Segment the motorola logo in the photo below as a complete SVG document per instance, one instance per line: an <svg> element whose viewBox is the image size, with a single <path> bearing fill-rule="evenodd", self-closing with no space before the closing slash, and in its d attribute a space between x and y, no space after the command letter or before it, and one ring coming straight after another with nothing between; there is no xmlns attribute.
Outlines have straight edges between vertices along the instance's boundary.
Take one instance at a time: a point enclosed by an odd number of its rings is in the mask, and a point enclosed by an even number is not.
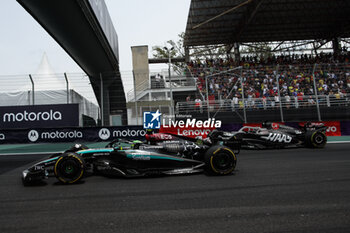
<svg viewBox="0 0 350 233"><path fill-rule="evenodd" d="M5 140L5 134L1 133L0 134L0 140Z"/></svg>
<svg viewBox="0 0 350 233"><path fill-rule="evenodd" d="M20 122L24 121L28 122L39 121L61 121L62 119L62 113L59 111L55 111L51 109L49 111L45 112L27 112L27 111L15 113L9 112L11 113L4 113L3 118L3 122Z"/></svg>
<svg viewBox="0 0 350 233"><path fill-rule="evenodd" d="M28 139L32 142L36 142L39 138L39 134L38 131L34 130L30 130L32 131L29 131L28 135Z"/></svg>
<svg viewBox="0 0 350 233"><path fill-rule="evenodd" d="M109 139L111 134L109 130L110 129L105 128L101 128L103 129L100 129L99 134L100 139L105 140Z"/></svg>
<svg viewBox="0 0 350 233"><path fill-rule="evenodd" d="M146 132L146 130L137 130L131 129L133 130L128 129L126 130L117 130L113 131L113 137L134 137L145 136Z"/></svg>

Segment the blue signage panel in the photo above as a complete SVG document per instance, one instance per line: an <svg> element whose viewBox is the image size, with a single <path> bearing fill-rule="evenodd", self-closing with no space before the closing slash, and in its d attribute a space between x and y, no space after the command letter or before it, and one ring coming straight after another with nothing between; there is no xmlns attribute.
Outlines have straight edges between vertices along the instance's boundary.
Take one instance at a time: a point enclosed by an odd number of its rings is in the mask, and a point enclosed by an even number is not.
<svg viewBox="0 0 350 233"><path fill-rule="evenodd" d="M84 128L78 127L56 128L39 128L17 129L10 129L4 130L0 129L0 144L19 143L46 143L69 142L83 142L104 141L108 142L117 139L134 139L143 140L146 133L146 130L141 127L143 126L120 126L116 127L88 127Z"/></svg>

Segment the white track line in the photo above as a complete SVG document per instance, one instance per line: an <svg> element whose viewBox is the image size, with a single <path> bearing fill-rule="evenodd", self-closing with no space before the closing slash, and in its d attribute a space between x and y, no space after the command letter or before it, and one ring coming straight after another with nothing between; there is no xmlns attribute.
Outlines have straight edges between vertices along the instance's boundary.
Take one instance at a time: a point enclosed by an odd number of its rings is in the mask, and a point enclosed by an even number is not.
<svg viewBox="0 0 350 233"><path fill-rule="evenodd" d="M51 154L60 153L63 151L58 151L54 152L34 152L28 153L30 152L26 153L6 153L0 154L0 156L15 155L36 155L47 154Z"/></svg>
<svg viewBox="0 0 350 233"><path fill-rule="evenodd" d="M350 141L328 141L327 144L329 143L333 144L340 143L350 143Z"/></svg>

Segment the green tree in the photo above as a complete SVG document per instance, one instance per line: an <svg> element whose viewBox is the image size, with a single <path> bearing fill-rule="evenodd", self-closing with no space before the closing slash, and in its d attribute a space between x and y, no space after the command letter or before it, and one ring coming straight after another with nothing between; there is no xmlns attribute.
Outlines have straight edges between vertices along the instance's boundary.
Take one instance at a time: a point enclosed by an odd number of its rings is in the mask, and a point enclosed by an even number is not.
<svg viewBox="0 0 350 233"><path fill-rule="evenodd" d="M170 56L172 59L175 58L183 58L185 57L185 53L183 44L184 40L184 34L183 32L178 35L179 36L179 40L178 41L168 40L165 47L170 48L168 49L173 48L170 52ZM163 47L165 46L153 46L152 48L153 52L152 54L154 58L161 59L168 59L168 51ZM185 70L187 69L187 66L185 62L172 62L174 72L175 72L179 75L183 75Z"/></svg>
<svg viewBox="0 0 350 233"><path fill-rule="evenodd" d="M224 58L230 55L226 51L225 45L206 45L198 47L194 47L190 49L190 58L193 60L198 60ZM170 53L170 58L184 58L185 56L184 41L185 33L183 32L178 35L179 39L177 41L169 40L165 43L167 48L174 48ZM152 46L153 53L152 54L154 58L161 59L168 59L168 51L162 46ZM173 69L177 74L182 75L186 72L187 68L187 64L184 62L173 62Z"/></svg>
<svg viewBox="0 0 350 233"><path fill-rule="evenodd" d="M226 46L224 45L205 45L201 46L195 47L191 49L191 57L193 60L197 60L197 59L201 60L206 59L211 59L226 58L230 57L230 54L226 52Z"/></svg>

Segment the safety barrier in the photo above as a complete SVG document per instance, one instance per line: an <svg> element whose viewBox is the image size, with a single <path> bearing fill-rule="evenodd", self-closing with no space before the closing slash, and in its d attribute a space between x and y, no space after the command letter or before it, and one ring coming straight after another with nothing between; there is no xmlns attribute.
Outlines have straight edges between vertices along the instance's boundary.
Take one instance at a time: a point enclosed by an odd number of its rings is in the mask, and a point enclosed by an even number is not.
<svg viewBox="0 0 350 233"><path fill-rule="evenodd" d="M141 126L119 126L117 127L89 127L91 128L84 127L58 128L14 129L0 130L0 144L23 143L48 143L71 142L87 142L110 141L117 139L132 139L143 140L146 133L146 130ZM350 121L325 121L324 124L328 127L327 132L327 136L350 136ZM181 128L168 128L160 130L160 132L164 132L179 133L184 136L196 137L197 136L204 136L214 128L198 128L192 127L191 129ZM223 124L220 129L226 131L236 131L246 124L236 123L238 124ZM299 124L303 124L303 122L289 122L284 124L294 127L298 127ZM248 124L256 126L260 124Z"/></svg>
<svg viewBox="0 0 350 233"><path fill-rule="evenodd" d="M282 107L284 109L290 109L294 108L297 109L301 109L305 107L310 107L314 106L316 108L316 95L306 95L304 96L291 96L278 98L277 96L273 97L261 98L251 98L245 99L239 98L235 99L209 100L208 104L207 101L198 101L178 102L176 106L176 113L180 114L195 110L200 111L206 113L208 110L208 106L210 112L228 112L237 110L245 108L245 109L254 110L264 109L265 110L270 109L274 109ZM335 96L323 95L317 96L318 100L319 106L331 107L336 106L350 106L350 94L345 94L341 96Z"/></svg>

